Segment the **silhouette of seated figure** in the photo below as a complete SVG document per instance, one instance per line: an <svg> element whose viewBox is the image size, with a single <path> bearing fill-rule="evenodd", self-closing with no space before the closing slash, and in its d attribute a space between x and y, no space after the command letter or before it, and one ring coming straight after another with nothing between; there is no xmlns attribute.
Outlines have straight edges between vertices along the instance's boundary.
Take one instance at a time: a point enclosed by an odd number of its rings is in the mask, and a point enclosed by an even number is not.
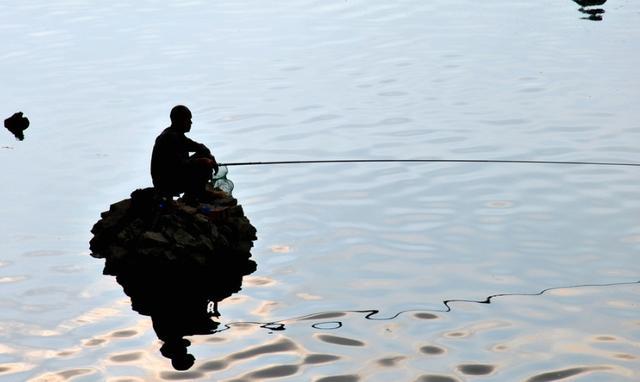
<svg viewBox="0 0 640 382"><path fill-rule="evenodd" d="M167 128L156 138L152 154L151 165L151 174L153 181L154 187L162 196L176 196L184 192L186 197L196 199L202 198L205 193L205 186L212 176L213 171L218 172L218 165L210 151L205 145L194 141L186 137L185 133L190 131L192 123L192 114L186 106L178 105L173 108L170 113L171 125Z"/></svg>

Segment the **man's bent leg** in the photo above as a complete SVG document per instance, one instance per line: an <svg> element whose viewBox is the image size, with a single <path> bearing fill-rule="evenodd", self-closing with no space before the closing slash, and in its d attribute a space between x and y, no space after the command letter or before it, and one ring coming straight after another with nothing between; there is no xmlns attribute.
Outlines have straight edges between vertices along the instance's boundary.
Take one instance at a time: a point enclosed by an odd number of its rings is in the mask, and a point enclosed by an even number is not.
<svg viewBox="0 0 640 382"><path fill-rule="evenodd" d="M205 194L205 187L212 177L212 169L201 164L196 161L196 158L191 158L188 163L186 171L185 188L185 195L199 199L203 198Z"/></svg>

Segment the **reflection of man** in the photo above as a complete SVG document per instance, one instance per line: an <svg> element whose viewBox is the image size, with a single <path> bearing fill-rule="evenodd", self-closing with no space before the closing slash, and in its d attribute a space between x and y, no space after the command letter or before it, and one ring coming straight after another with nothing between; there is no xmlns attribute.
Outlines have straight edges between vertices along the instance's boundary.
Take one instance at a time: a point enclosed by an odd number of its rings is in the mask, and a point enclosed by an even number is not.
<svg viewBox="0 0 640 382"><path fill-rule="evenodd" d="M170 113L171 125L167 128L156 138L151 161L151 171L154 187L162 194L166 196L176 196L185 191L185 196L196 199L202 197L205 191L205 186L211 177L213 170L218 171L218 166L213 156L207 147L186 137L185 133L190 131L192 123L192 114L186 106L178 105L173 108ZM195 153L189 157L190 151Z"/></svg>
<svg viewBox="0 0 640 382"><path fill-rule="evenodd" d="M163 343L160 349L161 354L170 359L175 370L187 370L193 366L195 358L189 351L190 342L186 337L211 334L218 330L219 323L212 318L216 317L218 303L240 291L242 287L243 276L250 274L256 270L256 263L246 257L228 254L221 252L218 260L196 265L189 262L157 263L153 257L138 263L133 262L123 267L113 267L113 258L107 258L104 272L109 269L129 297L134 311L151 317L153 328L159 338ZM136 252L129 252L125 256L143 259ZM209 308L213 303L215 313Z"/></svg>
<svg viewBox="0 0 640 382"><path fill-rule="evenodd" d="M170 359L173 367L177 370L186 370L193 366L195 357L187 351L191 343L185 336L202 335L212 334L218 328L219 323L211 319L211 314L206 311L206 298L202 291L185 289L178 287L168 292L179 292L164 294L165 299L155 306L149 306L154 331L163 343L160 349L162 355Z"/></svg>

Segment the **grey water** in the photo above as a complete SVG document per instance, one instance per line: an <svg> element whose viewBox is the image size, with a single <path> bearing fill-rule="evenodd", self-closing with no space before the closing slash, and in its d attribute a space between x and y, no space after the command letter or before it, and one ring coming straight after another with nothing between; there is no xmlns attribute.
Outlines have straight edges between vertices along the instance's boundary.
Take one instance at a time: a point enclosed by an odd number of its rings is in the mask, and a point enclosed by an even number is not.
<svg viewBox="0 0 640 382"><path fill-rule="evenodd" d="M149 161L154 138L167 124L170 107L184 103L194 111L191 138L209 145L220 162L332 159L477 159L640 162L640 3L628 0L610 0L594 7L568 1L380 1L376 0L228 1L143 1L27 0L0 3L0 116L23 111L32 123L21 142L4 129L0 133L0 373L1 381L153 381L157 380L276 381L636 381L640 379L640 171L632 167L446 163L422 164L391 163L229 167L235 195L259 234L252 253L258 270L244 279L242 290L220 303L222 332L189 338L196 363L187 371L176 371L163 356L149 317L137 314L115 278L102 275L103 261L89 257L90 230L102 212L137 188L150 186Z"/></svg>

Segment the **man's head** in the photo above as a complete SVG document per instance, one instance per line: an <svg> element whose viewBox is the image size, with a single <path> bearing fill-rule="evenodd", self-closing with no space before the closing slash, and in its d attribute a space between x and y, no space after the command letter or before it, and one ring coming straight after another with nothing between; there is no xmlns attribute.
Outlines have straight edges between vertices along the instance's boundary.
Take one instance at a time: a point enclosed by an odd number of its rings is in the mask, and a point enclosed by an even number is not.
<svg viewBox="0 0 640 382"><path fill-rule="evenodd" d="M184 132L189 132L191 128L192 122L192 115L190 111L186 106L182 105L178 105L173 107L170 113L171 127L172 127Z"/></svg>

